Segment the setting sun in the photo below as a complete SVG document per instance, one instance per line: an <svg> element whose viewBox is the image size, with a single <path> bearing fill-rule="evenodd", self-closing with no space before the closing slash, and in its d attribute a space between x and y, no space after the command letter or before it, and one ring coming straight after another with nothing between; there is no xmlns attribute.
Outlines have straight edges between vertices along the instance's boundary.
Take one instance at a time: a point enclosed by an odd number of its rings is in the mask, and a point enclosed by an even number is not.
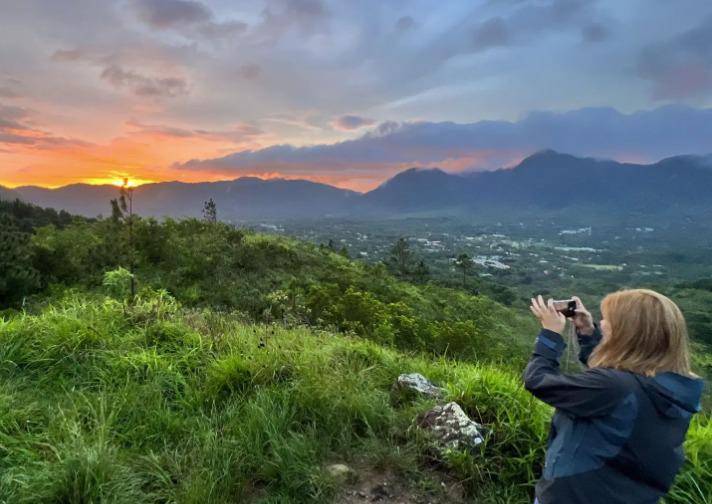
<svg viewBox="0 0 712 504"><path fill-rule="evenodd" d="M118 187L122 187L125 185L131 188L154 182L153 180L138 178L127 177L95 178L88 179L83 182L92 185L112 185Z"/></svg>

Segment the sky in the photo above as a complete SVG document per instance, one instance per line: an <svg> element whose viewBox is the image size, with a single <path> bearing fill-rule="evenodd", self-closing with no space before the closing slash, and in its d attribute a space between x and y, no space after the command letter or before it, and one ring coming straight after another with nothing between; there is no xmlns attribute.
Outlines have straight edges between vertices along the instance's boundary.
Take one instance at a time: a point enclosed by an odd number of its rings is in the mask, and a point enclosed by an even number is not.
<svg viewBox="0 0 712 504"><path fill-rule="evenodd" d="M127 176L138 183L169 180L195 181L232 179L243 176L302 178L367 191L401 170L414 166L439 167L452 171L485 170L511 166L538 149L551 148L568 153L646 163L677 154L709 154L712 148L712 2L705 0L199 0L0 0L0 185L12 187L29 184L53 187L79 182L114 183Z"/></svg>

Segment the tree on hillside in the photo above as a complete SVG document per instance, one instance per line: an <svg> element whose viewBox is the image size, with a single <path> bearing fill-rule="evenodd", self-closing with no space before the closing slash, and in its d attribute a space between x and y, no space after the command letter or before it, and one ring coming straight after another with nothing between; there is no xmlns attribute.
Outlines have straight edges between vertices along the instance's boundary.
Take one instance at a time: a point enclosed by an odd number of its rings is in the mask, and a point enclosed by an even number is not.
<svg viewBox="0 0 712 504"><path fill-rule="evenodd" d="M413 264L415 260L414 256L406 239L401 237L394 245L391 250L387 262L389 269L395 274L401 277L406 277L411 273Z"/></svg>
<svg viewBox="0 0 712 504"><path fill-rule="evenodd" d="M467 288L467 275L471 270L473 266L472 260L468 254L462 252L455 260L455 264L457 268L461 269L463 276L463 288Z"/></svg>
<svg viewBox="0 0 712 504"><path fill-rule="evenodd" d="M120 187L119 198L111 200L112 214L112 221L117 225L125 225L128 230L128 268L131 275L130 283L131 299L135 298L135 279L134 272L135 254L133 240L133 226L134 222L133 207L133 199L134 189L129 184L129 179L124 179L124 184Z"/></svg>
<svg viewBox="0 0 712 504"><path fill-rule="evenodd" d="M19 230L13 221L8 215L0 214L0 308L21 302L25 296L32 293L40 287L40 275L32 266L30 256L30 235Z"/></svg>
<svg viewBox="0 0 712 504"><path fill-rule="evenodd" d="M208 198L210 199L204 203L203 214L203 218L206 222L213 223L217 222L217 208L216 204L212 198Z"/></svg>
<svg viewBox="0 0 712 504"><path fill-rule="evenodd" d="M425 283L428 279L430 275L430 271L428 267L423 260L420 260L416 266L413 272L413 276L415 280L419 283Z"/></svg>

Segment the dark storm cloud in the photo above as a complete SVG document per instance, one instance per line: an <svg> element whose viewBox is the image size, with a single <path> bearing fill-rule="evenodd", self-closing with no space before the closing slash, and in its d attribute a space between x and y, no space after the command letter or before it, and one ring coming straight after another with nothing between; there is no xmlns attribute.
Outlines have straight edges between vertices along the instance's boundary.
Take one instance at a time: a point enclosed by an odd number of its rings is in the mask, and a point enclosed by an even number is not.
<svg viewBox="0 0 712 504"><path fill-rule="evenodd" d="M375 123L375 120L355 115L343 115L336 118L332 123L335 128L343 130L353 130L372 125Z"/></svg>
<svg viewBox="0 0 712 504"><path fill-rule="evenodd" d="M690 97L708 95L712 90L712 17L707 17L696 26L667 41L648 46L641 51L638 62L638 74L653 83L653 94L655 99L680 99Z"/></svg>
<svg viewBox="0 0 712 504"><path fill-rule="evenodd" d="M707 153L712 132L712 110L670 106L626 115L609 108L590 108L564 113L534 112L517 122L487 121L465 124L446 122L388 123L357 139L337 143L300 147L280 145L254 151L239 152L216 159L191 161L180 166L189 170L207 170L216 169L237 174L244 172L252 173L277 169L288 175L290 169L300 172L307 167L316 172L358 168L368 171L389 166L428 165L461 159L485 160L484 165L474 162L472 168L494 168L508 164L536 150L551 148L572 154L651 161L679 153Z"/></svg>

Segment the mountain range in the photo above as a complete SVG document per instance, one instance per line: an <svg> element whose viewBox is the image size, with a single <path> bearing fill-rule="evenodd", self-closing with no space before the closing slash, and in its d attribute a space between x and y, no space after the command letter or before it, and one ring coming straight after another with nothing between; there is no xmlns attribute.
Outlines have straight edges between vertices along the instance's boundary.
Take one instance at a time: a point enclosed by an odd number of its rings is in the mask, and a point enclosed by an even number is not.
<svg viewBox="0 0 712 504"><path fill-rule="evenodd" d="M578 157L546 150L533 154L514 167L492 171L453 174L437 169L411 168L396 175L372 191L361 193L305 180L242 178L230 181L198 183L166 182L142 185L135 189L134 210L141 215L161 217L200 216L205 201L211 198L216 202L221 220L289 219L350 216L400 216L431 213L464 215L495 211L520 214L536 211L564 211L575 208L608 214L639 213L677 216L706 215L712 213L712 156L676 156L648 165ZM67 210L72 213L89 216L106 215L110 212L109 200L117 196L117 188L109 185L76 184L55 189L27 186L10 189L0 188L0 198L18 198L41 206Z"/></svg>

